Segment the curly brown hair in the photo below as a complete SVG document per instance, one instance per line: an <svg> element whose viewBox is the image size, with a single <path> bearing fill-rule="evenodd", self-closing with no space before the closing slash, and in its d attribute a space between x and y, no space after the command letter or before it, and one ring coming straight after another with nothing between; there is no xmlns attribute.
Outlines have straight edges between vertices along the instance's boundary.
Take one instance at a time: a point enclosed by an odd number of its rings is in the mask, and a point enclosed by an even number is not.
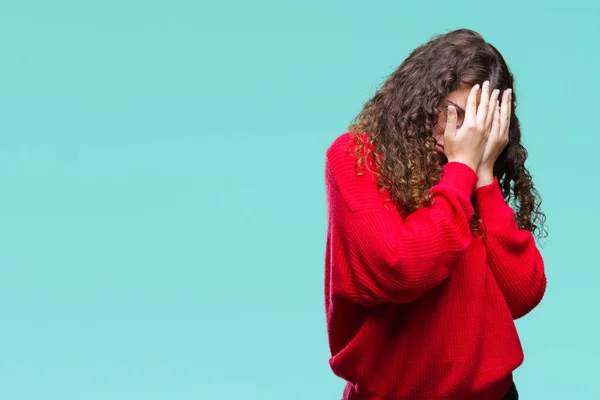
<svg viewBox="0 0 600 400"><path fill-rule="evenodd" d="M403 215L407 215L419 208L431 205L432 198L429 189L440 181L446 159L444 155L435 150L436 142L432 133L439 114L439 106L450 92L471 87L488 79L492 88L513 88L512 113L510 123L509 142L494 165L493 172L498 179L505 201L512 202L518 227L531 232L539 238L547 236L547 232L544 228L545 214L540 211L541 198L533 183L531 175L525 165L527 151L521 143L521 133L519 121L515 110L517 106L517 95L514 89L514 78L503 57L494 46L486 42L480 34L470 29L459 29L443 34L438 34L429 41L413 50L408 57L388 78L351 123L348 130L354 133L357 162L357 174L364 165L378 177L378 185L381 191L388 189L392 200ZM471 220L471 226L474 231L478 230L481 222L476 212Z"/></svg>

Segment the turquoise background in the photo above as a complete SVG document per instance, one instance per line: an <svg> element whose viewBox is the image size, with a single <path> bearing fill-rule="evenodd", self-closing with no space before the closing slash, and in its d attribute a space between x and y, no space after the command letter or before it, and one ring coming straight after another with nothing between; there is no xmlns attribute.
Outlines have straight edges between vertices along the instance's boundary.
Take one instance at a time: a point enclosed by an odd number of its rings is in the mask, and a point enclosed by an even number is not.
<svg viewBox="0 0 600 400"><path fill-rule="evenodd" d="M600 354L598 231L596 175L599 155L600 13L597 2L445 2L283 1L231 2L163 1L2 1L0 12L0 399L254 399L261 400L340 399L343 383L329 369L323 298L323 278L326 220L323 167L325 151L384 80L413 49L435 34L466 26L481 33L502 52L516 76L515 92L531 171L544 200L551 236L542 242L549 284L547 295L539 307L517 323L527 359L514 375L523 399L600 399L597 377Z"/></svg>

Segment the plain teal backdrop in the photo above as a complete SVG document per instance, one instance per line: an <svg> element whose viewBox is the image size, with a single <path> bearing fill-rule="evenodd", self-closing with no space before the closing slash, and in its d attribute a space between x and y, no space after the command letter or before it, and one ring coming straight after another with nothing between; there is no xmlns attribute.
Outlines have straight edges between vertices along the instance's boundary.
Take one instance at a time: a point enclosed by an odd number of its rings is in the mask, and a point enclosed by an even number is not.
<svg viewBox="0 0 600 400"><path fill-rule="evenodd" d="M597 2L374 1L112 1L0 1L0 399L71 400L236 399L269 400L340 399L343 383L329 370L323 294L326 217L323 168L325 151L384 80L416 47L436 34L463 27L477 30L502 52L515 75L519 114L534 180L542 195L550 236L542 242L548 278L548 293L539 307L517 323L526 356L515 377L523 399L600 399L598 379L600 352L598 231L599 227L597 168L600 157L600 10Z"/></svg>

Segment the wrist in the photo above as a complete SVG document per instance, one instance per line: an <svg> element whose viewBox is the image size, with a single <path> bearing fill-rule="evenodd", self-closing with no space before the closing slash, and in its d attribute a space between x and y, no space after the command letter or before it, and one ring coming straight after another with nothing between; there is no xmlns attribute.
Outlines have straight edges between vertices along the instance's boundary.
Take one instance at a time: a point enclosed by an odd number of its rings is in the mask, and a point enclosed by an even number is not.
<svg viewBox="0 0 600 400"><path fill-rule="evenodd" d="M482 166L480 165L477 169L478 181L476 185L477 188L489 185L494 182L493 168L485 167L487 166Z"/></svg>
<svg viewBox="0 0 600 400"><path fill-rule="evenodd" d="M475 163L471 160L465 159L467 158L452 157L448 157L448 162L457 162L465 165L472 169L473 171L477 173L478 168L476 163Z"/></svg>
<svg viewBox="0 0 600 400"><path fill-rule="evenodd" d="M509 219L513 217L512 210L505 200L497 178L494 178L491 184L482 186L474 190L472 198L475 208L482 219L487 220L491 218L496 218L500 217L504 220Z"/></svg>

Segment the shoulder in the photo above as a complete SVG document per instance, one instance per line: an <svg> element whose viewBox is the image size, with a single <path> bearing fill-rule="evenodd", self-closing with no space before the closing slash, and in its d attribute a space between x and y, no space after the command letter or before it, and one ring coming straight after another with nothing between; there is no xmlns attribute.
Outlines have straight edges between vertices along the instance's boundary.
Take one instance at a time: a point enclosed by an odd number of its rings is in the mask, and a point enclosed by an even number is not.
<svg viewBox="0 0 600 400"><path fill-rule="evenodd" d="M361 174L359 175L356 167L358 159L356 153L356 144L357 140L364 140L369 134L362 134L357 137L357 134L353 132L347 132L336 137L327 149L325 162L326 166L326 181L328 190L338 190L352 213L353 212L383 207L385 200L390 196L387 190L381 191L377 183L377 176L364 166L360 170Z"/></svg>
<svg viewBox="0 0 600 400"><path fill-rule="evenodd" d="M333 141L326 150L326 165L333 170L338 170L341 168L345 168L351 163L355 163L357 160L355 151L356 139L356 133L352 132L347 132L340 135L336 138Z"/></svg>

